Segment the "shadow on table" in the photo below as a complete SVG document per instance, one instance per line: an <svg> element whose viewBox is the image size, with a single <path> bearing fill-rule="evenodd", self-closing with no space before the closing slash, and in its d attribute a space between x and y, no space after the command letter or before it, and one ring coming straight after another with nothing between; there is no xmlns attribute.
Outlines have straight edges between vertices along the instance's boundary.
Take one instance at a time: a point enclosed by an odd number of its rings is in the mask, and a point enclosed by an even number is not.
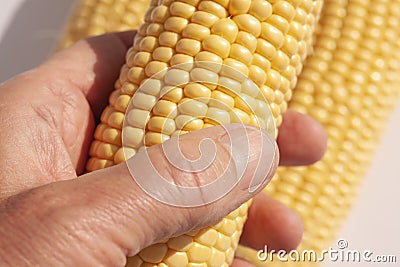
<svg viewBox="0 0 400 267"><path fill-rule="evenodd" d="M73 0L25 0L15 13L6 30L0 43L0 83L14 75L31 68L41 63L51 52L54 46L54 43L60 34L66 19L74 2Z"/></svg>

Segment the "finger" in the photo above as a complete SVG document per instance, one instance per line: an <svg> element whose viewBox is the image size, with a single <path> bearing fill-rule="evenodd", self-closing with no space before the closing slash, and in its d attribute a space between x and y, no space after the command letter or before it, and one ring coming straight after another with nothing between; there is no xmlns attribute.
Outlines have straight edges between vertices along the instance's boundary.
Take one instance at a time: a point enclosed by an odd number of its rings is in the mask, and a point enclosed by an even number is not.
<svg viewBox="0 0 400 267"><path fill-rule="evenodd" d="M231 263L231 267L255 267L254 265L244 260L239 258L235 258L232 264Z"/></svg>
<svg viewBox="0 0 400 267"><path fill-rule="evenodd" d="M57 78L55 82L59 82L64 87L70 90L79 90L85 95L97 120L107 103L110 93L114 88L114 84L118 77L120 69L125 60L125 55L128 49L133 44L134 31L128 31L130 32L114 33L83 39L70 47L57 53L40 67L45 71L51 71L53 77Z"/></svg>
<svg viewBox="0 0 400 267"><path fill-rule="evenodd" d="M249 210L248 217L241 238L241 243L255 249L264 249L266 245L269 250L273 249L277 251L282 249L289 251L297 247L301 240L303 229L302 223L300 217L293 211L284 205L265 194L259 194L254 198Z"/></svg>
<svg viewBox="0 0 400 267"><path fill-rule="evenodd" d="M283 114L283 122L279 129L279 133L277 141L279 148L281 157L280 164L288 166L308 165L320 160L326 151L327 143L327 136L325 130L320 124L310 117L306 115L290 110Z"/></svg>
<svg viewBox="0 0 400 267"><path fill-rule="evenodd" d="M62 248L62 259L70 261L82 254L97 262L85 262L87 266L104 265L123 266L123 256L136 254L144 247L170 237L179 235L215 223L261 190L271 178L276 169L278 155L274 141L254 127L244 127L245 135L238 128L242 125L231 125L225 130L220 126L205 129L181 136L179 143L183 155L191 160L182 165L182 161L167 160L166 153L161 145L150 147L147 151L143 150L126 163L87 174L77 179L46 185L7 203L8 212L3 213L8 219L22 225L20 229L25 229L22 235L27 240L17 240L20 253L30 255L44 255L41 249L52 247L55 254L58 248ZM166 194L176 199L187 198L188 202L199 194L205 203L212 192L208 192L203 186L213 181L223 173L228 174L223 181L222 186L239 180L232 190L225 192L227 188L219 187L214 190L220 198L211 203L193 208L186 208L169 205L155 199ZM190 196L182 195L183 189L164 191L159 184L146 194L143 190L146 181L152 181L152 171L154 167L166 180L189 187L195 188ZM185 166L192 170L196 169L195 159L204 153L210 155L210 149L216 152L214 161L206 169L193 173L181 170ZM136 176L132 178L128 166L146 171L147 175L143 177ZM237 153L231 157L230 150L231 145L241 145L232 150ZM36 212L21 212L18 208L25 207ZM215 146L208 146L205 139L212 140ZM245 167L244 175L240 175L240 165ZM250 140L247 151L241 146ZM46 254L49 260L61 258ZM34 248L29 247L30 240L35 240ZM171 144L177 139L170 139L163 144ZM147 159L151 160L153 166L145 165ZM83 266L72 262L68 262L70 266ZM249 191L249 187L257 188L253 191ZM231 159L234 165L228 165ZM155 198L149 195L155 192ZM5 239L13 240L9 235ZM41 226L32 229L36 224ZM10 240L10 248L14 245Z"/></svg>

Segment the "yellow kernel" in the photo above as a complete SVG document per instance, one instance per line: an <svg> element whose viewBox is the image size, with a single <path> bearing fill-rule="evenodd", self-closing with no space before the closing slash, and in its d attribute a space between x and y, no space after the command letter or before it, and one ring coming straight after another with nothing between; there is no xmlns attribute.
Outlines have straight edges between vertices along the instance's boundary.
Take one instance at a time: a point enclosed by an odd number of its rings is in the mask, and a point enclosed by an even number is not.
<svg viewBox="0 0 400 267"><path fill-rule="evenodd" d="M206 84L204 85L212 89L216 88L216 87L218 83L218 74L214 72L201 68L194 68L190 73L190 78L192 82L200 82Z"/></svg>
<svg viewBox="0 0 400 267"><path fill-rule="evenodd" d="M231 243L231 242L230 238L225 235L221 233L218 233L219 236L218 237L217 241L215 245L216 249L221 250L219 251L224 251L228 249L230 247Z"/></svg>
<svg viewBox="0 0 400 267"><path fill-rule="evenodd" d="M190 18L195 11L197 9L193 6L185 3L179 2L173 2L170 6L169 10L170 10L171 15L176 16L178 16L186 19Z"/></svg>
<svg viewBox="0 0 400 267"><path fill-rule="evenodd" d="M226 58L222 67L220 74L225 76L236 80L240 82L242 82L247 78L249 71L249 70L245 64L241 63L241 62L231 58Z"/></svg>
<svg viewBox="0 0 400 267"><path fill-rule="evenodd" d="M120 91L119 90L115 90L110 94L109 98L109 102L114 108L115 110L115 107L114 106L116 101L120 94Z"/></svg>
<svg viewBox="0 0 400 267"><path fill-rule="evenodd" d="M260 91L259 87L250 79L246 79L241 85L241 92L248 95L252 97L257 97Z"/></svg>
<svg viewBox="0 0 400 267"><path fill-rule="evenodd" d="M212 34L207 37L207 39L206 37L202 43L204 51L205 50L214 53L223 58L225 58L229 56L231 46L227 40L217 35Z"/></svg>
<svg viewBox="0 0 400 267"><path fill-rule="evenodd" d="M160 94L162 97L162 99L170 101L175 103L179 102L180 98L181 100L183 96L183 91L181 88L173 86L166 86L164 87L163 87L160 93Z"/></svg>
<svg viewBox="0 0 400 267"><path fill-rule="evenodd" d="M177 116L177 107L176 103L166 100L165 100L162 99L157 102L152 111L155 115L171 118L173 119L174 118Z"/></svg>
<svg viewBox="0 0 400 267"><path fill-rule="evenodd" d="M178 69L189 72L193 67L193 56L191 56L183 54L175 54L171 59L170 64L176 69Z"/></svg>
<svg viewBox="0 0 400 267"><path fill-rule="evenodd" d="M209 246L214 246L214 245L217 240L218 236L218 232L214 229L210 228L205 228L207 229L203 229L196 235L195 240L196 241L204 245Z"/></svg>
<svg viewBox="0 0 400 267"><path fill-rule="evenodd" d="M234 96L238 95L241 91L241 85L238 81L227 77L221 76L218 82L218 89L222 91L222 92L226 92L229 95Z"/></svg>
<svg viewBox="0 0 400 267"><path fill-rule="evenodd" d="M146 110L135 109L131 109L126 116L127 116L126 120L129 126L136 127L136 128L145 129L145 127L150 117L150 112Z"/></svg>
<svg viewBox="0 0 400 267"><path fill-rule="evenodd" d="M180 1L188 4L193 6L197 6L197 5L200 0L180 0Z"/></svg>
<svg viewBox="0 0 400 267"><path fill-rule="evenodd" d="M201 41L209 35L210 35L210 30L209 28L196 23L189 23L185 28L182 33L182 36L188 38Z"/></svg>
<svg viewBox="0 0 400 267"><path fill-rule="evenodd" d="M158 47L153 51L152 55L153 59L158 61L167 62L169 61L174 54L174 50L172 48L168 47Z"/></svg>
<svg viewBox="0 0 400 267"><path fill-rule="evenodd" d="M257 116L263 119L267 119L270 112L269 110L269 106L268 106L267 102L260 100L256 100L257 102L256 110L255 111Z"/></svg>
<svg viewBox="0 0 400 267"><path fill-rule="evenodd" d="M283 17L287 20L292 20L296 14L296 10L295 9L289 2L285 1L277 1L273 6L273 13Z"/></svg>
<svg viewBox="0 0 400 267"><path fill-rule="evenodd" d="M259 36L261 32L261 25L260 21L256 19L256 18L249 14L242 14L233 17L233 21L237 24L240 30L243 31L247 32L251 34L255 37Z"/></svg>
<svg viewBox="0 0 400 267"><path fill-rule="evenodd" d="M262 39L257 39L257 47L256 51L262 56L269 60L273 59L275 56L277 52L276 48L270 43L269 42Z"/></svg>
<svg viewBox="0 0 400 267"><path fill-rule="evenodd" d="M181 236L170 238L167 243L168 247L177 251L188 251L193 241L192 237L191 237L187 235L181 235Z"/></svg>
<svg viewBox="0 0 400 267"><path fill-rule="evenodd" d="M179 39L179 35L177 33L165 31L166 32L161 33L159 37L159 44L163 46L170 47L174 47Z"/></svg>
<svg viewBox="0 0 400 267"><path fill-rule="evenodd" d="M153 263L159 263L162 261L166 254L168 250L168 247L164 244L155 244L143 249L139 252L139 254L140 258L144 261L146 262Z"/></svg>
<svg viewBox="0 0 400 267"><path fill-rule="evenodd" d="M134 156L136 154L136 150L132 148L126 147L122 147L118 149L119 150L115 153L114 160L115 164L118 164L127 160Z"/></svg>
<svg viewBox="0 0 400 267"><path fill-rule="evenodd" d="M230 42L231 43L232 43L236 40L238 33L239 29L235 22L229 18L225 18L218 20L213 26L211 32L224 38Z"/></svg>
<svg viewBox="0 0 400 267"><path fill-rule="evenodd" d="M255 37L251 34L247 32L243 31L239 31L237 38L236 43L244 46L245 47L252 53L256 50L257 44L257 38Z"/></svg>
<svg viewBox="0 0 400 267"><path fill-rule="evenodd" d="M100 117L102 123L106 124L108 120L110 115L114 112L114 110L111 106L107 106L103 112L102 111L101 117L101 119Z"/></svg>
<svg viewBox="0 0 400 267"><path fill-rule="evenodd" d="M146 94L140 92L136 92L132 98L132 103L133 107L144 110L146 110L150 111L154 106L157 100L158 99L154 96Z"/></svg>
<svg viewBox="0 0 400 267"><path fill-rule="evenodd" d="M122 127L124 119L124 113L120 112L113 111L115 112L111 113L109 117L107 122L109 126L114 128L121 129L122 129Z"/></svg>
<svg viewBox="0 0 400 267"><path fill-rule="evenodd" d="M229 11L230 15L246 14L249 10L251 4L251 0L231 0L229 4Z"/></svg>
<svg viewBox="0 0 400 267"><path fill-rule="evenodd" d="M240 109L236 108L233 108L230 112L231 122L233 123L237 123L248 124L250 120L250 118L248 114Z"/></svg>
<svg viewBox="0 0 400 267"><path fill-rule="evenodd" d="M186 71L178 69L169 69L166 74L164 78L165 83L172 86L178 86L186 84L189 82L189 73Z"/></svg>
<svg viewBox="0 0 400 267"><path fill-rule="evenodd" d="M196 117L203 117L206 115L208 107L207 105L199 101L188 98L183 98L178 104L178 110L180 114L191 115L189 116Z"/></svg>
<svg viewBox="0 0 400 267"><path fill-rule="evenodd" d="M208 12L200 11L196 11L193 15L191 19L191 22L199 24L208 28L212 28L211 27L219 18L216 16Z"/></svg>
<svg viewBox="0 0 400 267"><path fill-rule="evenodd" d="M88 171L95 171L101 169L107 168L113 165L114 164L113 161L107 160L106 159L90 158L88 162L86 167Z"/></svg>
<svg viewBox="0 0 400 267"><path fill-rule="evenodd" d="M141 51L150 52L151 52L158 46L158 42L156 37L152 36L147 36L143 38L140 43L140 47Z"/></svg>
<svg viewBox="0 0 400 267"><path fill-rule="evenodd" d="M247 65L251 63L253 54L245 47L241 45L234 43L236 44L232 44L230 53L230 57L239 61Z"/></svg>
<svg viewBox="0 0 400 267"><path fill-rule="evenodd" d="M167 255L164 260L165 263L169 266L187 266L189 260L188 260L186 252L169 251L167 254Z"/></svg>
<svg viewBox="0 0 400 267"><path fill-rule="evenodd" d="M271 62L268 60L263 56L257 53L256 52L253 56L251 64L254 65L261 67L264 71L266 71L271 68Z"/></svg>
<svg viewBox="0 0 400 267"><path fill-rule="evenodd" d="M103 140L103 137L102 137L105 130L111 128L108 125L101 123L96 127L95 131L94 136L96 140Z"/></svg>
<svg viewBox="0 0 400 267"><path fill-rule="evenodd" d="M277 48L279 48L283 45L284 41L284 37L281 31L280 31L276 28L270 24L268 23L263 22L262 24L261 22L261 37L268 41Z"/></svg>
<svg viewBox="0 0 400 267"><path fill-rule="evenodd" d="M151 146L155 145L160 144L170 139L170 136L164 134L152 132L147 132L144 137L144 142L146 146Z"/></svg>
<svg viewBox="0 0 400 267"><path fill-rule="evenodd" d="M237 96L235 99L235 107L239 108L249 114L251 114L255 113L257 106L257 104L256 99L253 98L245 94L240 94L240 96Z"/></svg>
<svg viewBox="0 0 400 267"><path fill-rule="evenodd" d="M281 16L277 15L273 14L275 15L271 15L266 21L268 23L272 25L283 33L285 34L289 31L290 25L288 21L284 18Z"/></svg>
<svg viewBox="0 0 400 267"><path fill-rule="evenodd" d="M148 36L152 36L157 37L164 31L164 28L162 24L156 23L151 23L147 28L146 33Z"/></svg>
<svg viewBox="0 0 400 267"><path fill-rule="evenodd" d="M266 81L267 77L266 73L260 67L253 65L252 64L249 68L249 76L248 76L250 80L254 81L255 83L259 85L263 85Z"/></svg>
<svg viewBox="0 0 400 267"><path fill-rule="evenodd" d="M144 131L143 129L127 126L125 127L124 127L122 131L123 139L123 145L126 146L134 148L138 148L142 146L143 146Z"/></svg>
<svg viewBox="0 0 400 267"><path fill-rule="evenodd" d="M134 62L133 66L145 67L152 59L151 53L147 52L139 52L137 53L136 53L133 60Z"/></svg>
<svg viewBox="0 0 400 267"><path fill-rule="evenodd" d="M220 91L216 90L213 90L211 94L211 98L209 104L210 107L214 107L223 110L227 110L227 111L231 110L234 106L234 98Z"/></svg>
<svg viewBox="0 0 400 267"><path fill-rule="evenodd" d="M127 95L120 95L116 100L114 104L114 106L115 110L123 112L125 112L126 109L129 103L130 103L131 97Z"/></svg>
<svg viewBox="0 0 400 267"><path fill-rule="evenodd" d="M223 221L222 227L218 230L222 231L220 232L228 236L230 236L234 233L236 229L236 225L235 221L224 218Z"/></svg>
<svg viewBox="0 0 400 267"><path fill-rule="evenodd" d="M298 50L298 44L295 38L289 35L287 35L286 34L284 43L282 47L282 51L286 53L288 56L292 56L296 54Z"/></svg>
<svg viewBox="0 0 400 267"><path fill-rule="evenodd" d="M267 19L272 13L272 7L270 3L268 1L264 0L253 0L251 3L250 10L249 8L249 13L261 21L263 21Z"/></svg>
<svg viewBox="0 0 400 267"><path fill-rule="evenodd" d="M193 131L202 129L204 125L204 123L202 119L198 119L191 117L193 116L185 115L178 115L175 120L176 125L179 130Z"/></svg>
<svg viewBox="0 0 400 267"><path fill-rule="evenodd" d="M282 72L286 70L290 63L290 60L288 56L283 52L279 50L278 49L276 56L272 59L271 63L274 69L280 72Z"/></svg>
<svg viewBox="0 0 400 267"><path fill-rule="evenodd" d="M141 82L145 77L145 70L141 67L133 67L129 70L128 75L128 80L133 83L138 84L142 83Z"/></svg>
<svg viewBox="0 0 400 267"><path fill-rule="evenodd" d="M222 266L226 261L226 257L224 253L218 250L213 247L211 249L211 253L210 257L207 262L209 265L210 266L219 265L217 266Z"/></svg>
<svg viewBox="0 0 400 267"><path fill-rule="evenodd" d="M181 33L188 23L188 20L180 17L169 17L165 22L164 24L164 28L169 31L177 33Z"/></svg>
<svg viewBox="0 0 400 267"><path fill-rule="evenodd" d="M166 19L170 16L169 11L167 6L161 5L160 6L154 7L154 8L151 13L151 21L160 23L164 23Z"/></svg>
<svg viewBox="0 0 400 267"><path fill-rule="evenodd" d="M168 64L164 62L158 61L152 61L148 63L145 68L145 73L147 77L150 77L157 78L155 77L162 78L163 75L164 76L168 67Z"/></svg>
<svg viewBox="0 0 400 267"><path fill-rule="evenodd" d="M228 112L224 110L218 108L212 107L210 107L207 112L207 113L206 117L204 121L213 124L213 123L220 124L226 124L230 123L230 116Z"/></svg>
<svg viewBox="0 0 400 267"><path fill-rule="evenodd" d="M186 54L190 56L193 56L200 52L201 48L201 42L193 39L183 38L178 41L176 47L176 51L179 53Z"/></svg>
<svg viewBox="0 0 400 267"><path fill-rule="evenodd" d="M201 11L205 11L214 15L220 18L225 18L228 14L225 8L217 3L213 1L201 1L198 7L199 10Z"/></svg>
<svg viewBox="0 0 400 267"><path fill-rule="evenodd" d="M191 83L187 85L186 85L184 89L184 95L190 98L195 99L202 102L207 104L208 103L210 99L211 93L210 89L205 86L198 83Z"/></svg>
<svg viewBox="0 0 400 267"><path fill-rule="evenodd" d="M193 243L191 247L188 252L189 257L190 261L195 262L203 262L207 261L211 254L211 249L207 246L202 245L197 243Z"/></svg>
<svg viewBox="0 0 400 267"><path fill-rule="evenodd" d="M201 51L201 52L197 54L195 58L196 64L197 67L201 67L202 68L207 69L216 73L217 73L221 70L223 60L217 55L213 53L206 51Z"/></svg>
<svg viewBox="0 0 400 267"><path fill-rule="evenodd" d="M273 69L271 69L267 71L267 78L266 85L272 89L273 90L277 90L280 88L281 84L280 74L275 70Z"/></svg>
<svg viewBox="0 0 400 267"><path fill-rule="evenodd" d="M163 117L155 116L149 120L148 127L148 129L151 131L162 133L167 135L171 135L176 129L175 122L173 119Z"/></svg>

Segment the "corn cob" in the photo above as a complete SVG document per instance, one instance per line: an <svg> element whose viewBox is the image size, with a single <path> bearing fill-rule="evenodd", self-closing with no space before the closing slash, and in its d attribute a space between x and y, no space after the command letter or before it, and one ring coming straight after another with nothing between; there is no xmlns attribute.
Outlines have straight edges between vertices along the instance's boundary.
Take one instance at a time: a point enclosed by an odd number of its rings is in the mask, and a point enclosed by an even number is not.
<svg viewBox="0 0 400 267"><path fill-rule="evenodd" d="M315 51L312 57L306 62L304 71L301 75L293 99L289 104L290 107L312 116L322 123L327 131L329 139L328 151L323 161L311 167L293 168L280 168L277 176L265 191L296 210L303 218L305 230L304 237L300 249L314 249L318 251L327 247L334 237L354 198L362 176L365 171L377 142L384 123L397 98L400 67L399 48L400 3L395 0L341 0L337 1L325 0L324 6L316 37ZM239 257L248 259L258 266L264 266L256 257L255 251L239 246L237 253ZM303 1L288 1L297 4ZM281 265L276 262L267 264ZM301 262L302 266L308 265ZM268 1L274 3L279 1Z"/></svg>

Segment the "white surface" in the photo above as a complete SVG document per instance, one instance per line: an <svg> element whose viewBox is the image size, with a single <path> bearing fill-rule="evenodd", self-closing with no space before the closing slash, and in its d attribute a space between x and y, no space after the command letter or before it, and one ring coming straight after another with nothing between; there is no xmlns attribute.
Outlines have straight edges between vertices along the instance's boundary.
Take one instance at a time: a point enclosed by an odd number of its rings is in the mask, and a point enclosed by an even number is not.
<svg viewBox="0 0 400 267"><path fill-rule="evenodd" d="M340 236L348 241L350 248L362 250L367 249L377 254L391 254L397 256L398 262L394 264L370 264L366 266L399 266L400 258L400 218L398 206L400 202L400 161L397 154L400 149L400 104L396 110L391 119L381 144L375 156L373 164L360 191L360 195L343 228ZM73 0L0 0L0 7L2 15L0 17L0 82L1 82L18 73L36 65L46 58L54 42L62 27L63 22L72 4ZM365 266L365 263L336 263L327 263L327 266ZM331 247L336 248L335 243Z"/></svg>

